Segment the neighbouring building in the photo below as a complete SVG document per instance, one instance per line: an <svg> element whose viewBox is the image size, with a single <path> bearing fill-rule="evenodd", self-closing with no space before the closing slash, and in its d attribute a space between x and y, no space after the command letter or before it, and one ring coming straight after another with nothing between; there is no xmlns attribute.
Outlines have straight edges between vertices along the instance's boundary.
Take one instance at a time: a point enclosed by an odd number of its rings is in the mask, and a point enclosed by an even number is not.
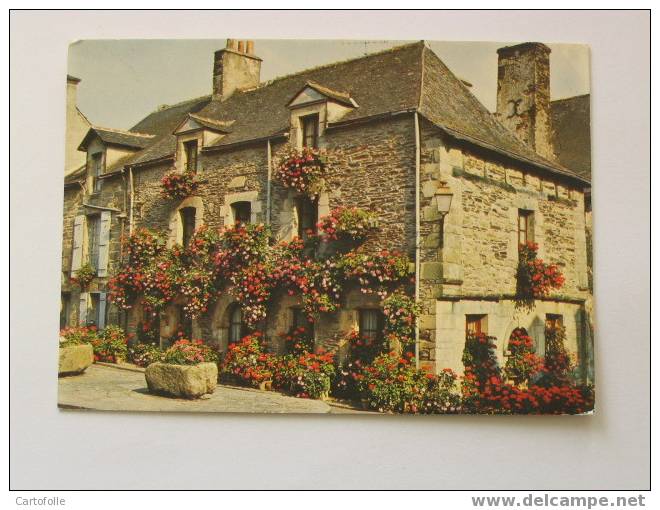
<svg viewBox="0 0 660 510"><path fill-rule="evenodd" d="M568 348L578 361L583 379L592 379L591 293L589 289L585 191L590 187L589 96L550 101L549 47L535 42L499 49L497 112L489 112L423 41L347 61L321 66L265 82L260 82L261 59L254 54L253 42L228 40L227 47L215 52L210 95L157 109L127 131L91 126L79 142L79 151L87 156L85 170L67 176L65 186L63 265L63 290L70 295L66 323L117 323L133 332L144 319L139 302L129 313L120 313L106 301L107 279L124 258L123 241L140 226L168 232L170 244L180 243L202 224L217 228L239 220L269 224L277 239L290 239L338 206L355 206L379 212L379 235L368 243L370 249L390 248L406 253L415 264L415 292L421 304L416 351L420 366L435 372L447 367L462 373L461 358L467 331L482 331L497 338L498 357L503 361L509 336L515 327L525 327L543 355L545 325L561 323L567 330ZM325 191L314 201L296 195L271 180L274 157L285 144L318 146L333 154L333 171ZM219 296L205 317L188 322L175 302L159 316L160 338L165 341L182 329L223 349L243 333L240 303L227 293ZM567 280L560 292L538 301L532 311L515 307L516 277L519 241L538 242L540 258L558 265ZM313 328L317 345L325 345L339 332L377 325L380 304L377 296L356 292L347 293L340 311L322 316ZM282 349L277 336L299 321L297 297L275 296L262 327L274 351ZM161 198L161 178L172 169L195 171L200 184L194 196L178 201ZM69 277L88 262L98 274L87 292L78 292ZM439 206L442 194L453 196L448 214L444 215Z"/></svg>

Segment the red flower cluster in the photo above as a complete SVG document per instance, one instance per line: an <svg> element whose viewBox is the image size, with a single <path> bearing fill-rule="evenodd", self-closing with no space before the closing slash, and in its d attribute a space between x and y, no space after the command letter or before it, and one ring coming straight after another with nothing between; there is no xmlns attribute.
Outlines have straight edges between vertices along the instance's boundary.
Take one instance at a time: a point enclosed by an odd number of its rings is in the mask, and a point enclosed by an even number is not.
<svg viewBox="0 0 660 510"><path fill-rule="evenodd" d="M290 332L280 335L284 342L287 353L298 355L307 352L313 351L314 345L314 339L306 327L299 327L291 330Z"/></svg>
<svg viewBox="0 0 660 510"><path fill-rule="evenodd" d="M556 265L552 264L545 264L543 260L537 258L538 244L531 242L519 245L519 264L517 274L517 293L524 298L538 298L547 296L552 289L560 289L566 281Z"/></svg>
<svg viewBox="0 0 660 510"><path fill-rule="evenodd" d="M165 198L176 199L188 197L196 191L197 185L194 174L188 171L182 172L174 170L164 176L161 181L162 190L161 193Z"/></svg>
<svg viewBox="0 0 660 510"><path fill-rule="evenodd" d="M339 240L362 241L367 238L370 233L376 229L376 216L374 213L353 207L353 208L340 207L332 210L329 215L322 218L317 225L319 231L323 232L328 240Z"/></svg>
<svg viewBox="0 0 660 510"><path fill-rule="evenodd" d="M357 252L349 252L340 259L339 266L347 279L355 279L361 287L361 292L366 293L376 292L383 297L387 295L386 286L400 281L409 274L409 263L408 258L396 252L391 252L387 250L383 250L376 254L369 254Z"/></svg>
<svg viewBox="0 0 660 510"><path fill-rule="evenodd" d="M525 383L540 373L544 367L544 362L542 358L534 354L534 346L533 339L521 328L516 328L512 333L509 340L508 349L510 353L506 361L505 368L505 372L508 378L513 380L518 384Z"/></svg>
<svg viewBox="0 0 660 510"><path fill-rule="evenodd" d="M265 353L263 346L263 338L261 332L257 332L246 336L238 343L229 345L221 367L221 372L236 382L253 386L257 386L264 381L272 380L273 376L273 368L275 365L275 357L271 354Z"/></svg>
<svg viewBox="0 0 660 510"><path fill-rule="evenodd" d="M313 195L317 194L318 190L314 190L315 185L326 176L329 170L324 155L320 150L309 147L298 149L291 146L287 146L280 158L274 174L275 179L279 180L284 187L295 189L299 192Z"/></svg>
<svg viewBox="0 0 660 510"><path fill-rule="evenodd" d="M193 365L204 362L212 362L217 363L219 359L217 352L211 346L207 345L201 340L190 340L182 338L173 343L164 353L162 357L163 362L171 364L182 365Z"/></svg>

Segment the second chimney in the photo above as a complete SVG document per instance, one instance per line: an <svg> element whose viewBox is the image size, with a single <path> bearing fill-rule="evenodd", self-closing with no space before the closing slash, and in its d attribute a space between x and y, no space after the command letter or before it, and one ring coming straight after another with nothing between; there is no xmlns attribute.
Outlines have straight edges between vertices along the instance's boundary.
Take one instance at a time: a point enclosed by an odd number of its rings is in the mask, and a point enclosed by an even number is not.
<svg viewBox="0 0 660 510"><path fill-rule="evenodd" d="M225 100L238 89L252 88L258 86L260 82L260 69L262 60L253 54L254 48L254 41L239 41L232 39L227 39L227 44L225 48L215 52L213 72L213 100Z"/></svg>
<svg viewBox="0 0 660 510"><path fill-rule="evenodd" d="M498 49L497 119L518 138L532 148L539 154L549 159L554 159L550 112L550 67L549 60L550 48L543 44L530 42Z"/></svg>

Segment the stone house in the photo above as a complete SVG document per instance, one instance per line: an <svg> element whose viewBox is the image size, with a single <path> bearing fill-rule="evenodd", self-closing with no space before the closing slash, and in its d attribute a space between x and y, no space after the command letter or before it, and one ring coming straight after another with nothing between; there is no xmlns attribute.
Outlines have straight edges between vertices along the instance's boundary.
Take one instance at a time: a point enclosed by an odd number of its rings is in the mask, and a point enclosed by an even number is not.
<svg viewBox="0 0 660 510"><path fill-rule="evenodd" d="M63 259L63 290L70 295L66 323L117 323L134 332L144 319L139 303L128 313L120 313L106 302L106 280L123 258L122 242L140 226L168 232L168 244L186 242L193 230L203 224L218 228L238 220L269 224L277 240L294 238L337 206L354 206L378 212L379 232L366 248L386 248L406 253L414 263L414 292L424 309L417 325L416 357L421 367L436 372L448 367L462 373L461 357L467 330L485 332L497 338L498 356L504 361L507 341L514 327L526 327L542 355L546 323L560 323L566 326L569 348L581 368L581 377L592 378L592 359L585 217L585 190L589 188L588 95L579 108L549 99L549 48L536 42L499 49L497 112L489 112L423 41L347 61L322 66L261 83L261 59L254 54L253 42L228 40L227 47L215 52L211 95L160 108L127 131L91 127L78 146L87 156L85 169L65 180ZM277 154L287 144L324 147L333 159L333 172L317 201L298 196L271 179ZM203 318L187 321L176 302L163 311L157 324L162 342L180 330L224 348L243 334L240 303L223 292ZM560 293L536 302L534 310L524 312L515 307L518 242L528 240L538 242L540 257L559 266L567 280ZM379 323L379 299L356 291L348 291L340 311L322 316L313 327L317 345L328 345L337 333L358 329L368 331ZM277 337L301 320L296 297L274 296L263 329L274 352L283 349ZM194 171L200 184L196 194L178 202L161 198L161 178L172 169ZM99 273L87 292L78 292L68 278L87 260ZM584 129L585 114L587 131L582 145L563 130ZM581 129L567 117L579 116ZM448 196L452 200L448 211L442 210Z"/></svg>

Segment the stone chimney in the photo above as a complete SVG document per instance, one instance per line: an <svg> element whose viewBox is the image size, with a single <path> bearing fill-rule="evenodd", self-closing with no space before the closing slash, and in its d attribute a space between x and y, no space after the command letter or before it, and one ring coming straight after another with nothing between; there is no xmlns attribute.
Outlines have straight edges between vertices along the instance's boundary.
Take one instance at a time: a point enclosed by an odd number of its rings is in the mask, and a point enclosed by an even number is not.
<svg viewBox="0 0 660 510"><path fill-rule="evenodd" d="M513 46L497 49L498 57L497 108L496 115L499 121L521 140L547 159L554 159L554 151L552 143L552 131L550 112L550 72L549 55L551 50L545 44L529 42Z"/></svg>
<svg viewBox="0 0 660 510"><path fill-rule="evenodd" d="M254 41L240 41L228 38L226 48L216 51L215 55L213 73L213 100L226 100L235 90L256 87L260 82L260 70L262 60L254 54Z"/></svg>

